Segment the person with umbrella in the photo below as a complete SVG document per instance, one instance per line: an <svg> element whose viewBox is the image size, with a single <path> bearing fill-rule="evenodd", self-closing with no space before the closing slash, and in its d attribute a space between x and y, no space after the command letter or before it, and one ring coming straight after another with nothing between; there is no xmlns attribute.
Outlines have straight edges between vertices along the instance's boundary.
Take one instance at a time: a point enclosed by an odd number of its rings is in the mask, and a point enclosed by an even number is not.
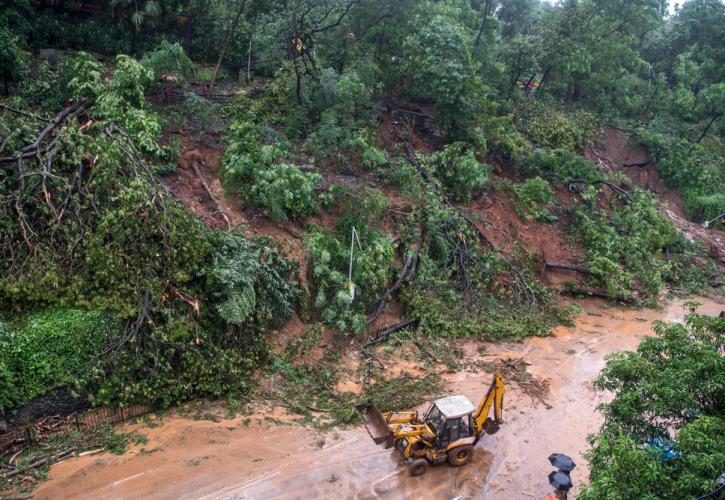
<svg viewBox="0 0 725 500"><path fill-rule="evenodd" d="M559 469L556 471L552 471L548 476L550 485L555 488L555 495L554 499L562 500L566 500L568 492L573 486L570 476L570 472L577 466L571 458L564 454L558 453L554 453L547 458L553 466ZM544 500L553 498L548 496Z"/></svg>

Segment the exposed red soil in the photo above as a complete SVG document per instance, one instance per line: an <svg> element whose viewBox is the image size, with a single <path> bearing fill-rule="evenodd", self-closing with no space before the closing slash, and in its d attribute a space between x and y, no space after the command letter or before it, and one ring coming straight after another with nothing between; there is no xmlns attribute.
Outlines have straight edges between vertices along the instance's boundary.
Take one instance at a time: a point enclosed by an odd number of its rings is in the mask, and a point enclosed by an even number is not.
<svg viewBox="0 0 725 500"><path fill-rule="evenodd" d="M194 171L195 164L209 187L221 209L226 213L233 227L247 222L242 213L234 208L233 201L225 198L219 175L220 159L223 153L223 144L212 137L204 142L194 140L190 135L182 134L181 153L177 161L177 167L175 173L164 176L161 180L162 183L202 221L210 227L221 229L226 229L226 223L203 186L201 181Z"/></svg>
<svg viewBox="0 0 725 500"><path fill-rule="evenodd" d="M582 252L575 244L566 238L566 220L561 220L555 224L549 224L519 218L513 208L513 195L507 191L500 190L484 194L472 202L469 208L485 222L476 224L496 246L509 252L514 252L517 245L522 245L526 251L537 256L539 273L544 271L544 262L553 263L575 264L581 258ZM543 277L552 286L568 281L579 281L582 277L578 272L548 267ZM563 207L571 197L565 192L556 193Z"/></svg>

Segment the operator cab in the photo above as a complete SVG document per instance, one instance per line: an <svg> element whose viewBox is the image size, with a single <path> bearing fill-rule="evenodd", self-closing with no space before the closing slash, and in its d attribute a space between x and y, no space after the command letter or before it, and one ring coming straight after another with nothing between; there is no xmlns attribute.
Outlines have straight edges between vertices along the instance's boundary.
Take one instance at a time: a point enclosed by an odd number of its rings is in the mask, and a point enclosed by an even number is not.
<svg viewBox="0 0 725 500"><path fill-rule="evenodd" d="M464 438L474 436L474 430L471 416L475 409L474 405L463 395L456 395L443 398L434 401L424 417L425 422L434 433L439 447L446 448L449 444Z"/></svg>

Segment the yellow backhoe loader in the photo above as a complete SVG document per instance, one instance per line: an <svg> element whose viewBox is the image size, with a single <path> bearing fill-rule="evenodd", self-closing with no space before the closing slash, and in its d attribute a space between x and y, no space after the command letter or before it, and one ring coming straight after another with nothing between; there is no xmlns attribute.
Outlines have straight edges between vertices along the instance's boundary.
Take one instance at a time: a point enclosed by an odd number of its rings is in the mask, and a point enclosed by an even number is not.
<svg viewBox="0 0 725 500"><path fill-rule="evenodd" d="M371 401L355 406L361 416L369 433L376 444L383 444L386 449L393 447L400 452L408 464L412 475L421 475L427 471L429 463L437 465L447 461L450 465L458 467L467 464L472 458L474 446L483 435L497 432L502 421L503 398L505 391L503 380L500 374L496 373L490 387L476 409L466 396L459 395L446 397L434 401L421 420L417 412L394 412L382 413ZM488 417L492 405L494 409L494 419Z"/></svg>

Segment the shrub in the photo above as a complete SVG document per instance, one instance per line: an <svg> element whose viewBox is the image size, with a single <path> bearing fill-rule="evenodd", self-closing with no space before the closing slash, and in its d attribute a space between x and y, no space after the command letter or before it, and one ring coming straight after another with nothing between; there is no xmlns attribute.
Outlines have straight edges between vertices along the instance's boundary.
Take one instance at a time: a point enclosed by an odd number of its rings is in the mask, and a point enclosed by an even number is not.
<svg viewBox="0 0 725 500"><path fill-rule="evenodd" d="M109 91L120 99L124 104L139 109L143 108L145 104L144 87L153 80L153 72L147 69L136 60L126 55L120 55L116 57L116 66L112 77L109 82Z"/></svg>
<svg viewBox="0 0 725 500"><path fill-rule="evenodd" d="M331 69L326 69L322 74L317 85L317 90L314 103L309 111L311 115L320 115L319 121L305 142L304 150L320 159L325 159L332 156L337 158L338 163L343 164L352 153L359 152L361 165L365 168L374 168L388 162L385 153L372 145L372 133L365 128L371 123L374 114L371 103L372 89L363 82L354 70L340 74Z"/></svg>
<svg viewBox="0 0 725 500"><path fill-rule="evenodd" d="M605 287L611 297L629 297L631 288L638 288L648 297L656 296L670 275L671 264L661 258L666 249L672 247L680 241L680 237L672 222L658 211L655 198L650 194L636 189L632 194L632 202L616 209L609 214L603 211L588 212L584 207L576 210L577 223L575 231L586 252L586 259L594 284Z"/></svg>
<svg viewBox="0 0 725 500"><path fill-rule="evenodd" d="M403 295L407 316L421 318L418 328L419 332L435 338L472 338L489 341L520 340L530 336L545 336L549 334L549 330L557 321L553 315L535 311L520 310L504 300L490 299L482 303L466 305L458 294L442 293L447 287L441 284L438 291L427 287L416 287L405 291Z"/></svg>
<svg viewBox="0 0 725 500"><path fill-rule="evenodd" d="M75 100L85 99L91 102L95 102L96 100L105 90L102 79L103 66L94 58L89 53L81 52L75 56L64 60L60 66L60 71L63 85L67 90L68 98Z"/></svg>
<svg viewBox="0 0 725 500"><path fill-rule="evenodd" d="M535 150L530 158L525 161L519 169L520 173L527 176L536 176L553 177L562 182L578 179L591 182L602 178L602 174L593 163L589 161L581 155L562 149L553 149L544 148Z"/></svg>
<svg viewBox="0 0 725 500"><path fill-rule="evenodd" d="M685 211L689 216L701 221L712 219L722 213L725 203L725 163L718 148L690 142L686 139L673 137L663 133L642 131L641 141L650 152L664 180L669 187L680 189L683 194Z"/></svg>
<svg viewBox="0 0 725 500"><path fill-rule="evenodd" d="M113 123L122 126L143 153L162 158L168 156L168 151L158 143L161 138L162 128L158 115L145 109L144 85L152 79L152 73L135 60L125 55L119 55L116 59L117 65L107 89L98 99L94 111L100 114L107 123Z"/></svg>
<svg viewBox="0 0 725 500"><path fill-rule="evenodd" d="M552 189L547 181L537 176L520 184L512 184L512 190L515 198L514 209L519 217L525 220L532 218L537 221L551 223L556 221L556 217L546 208L546 205L552 205L556 202Z"/></svg>
<svg viewBox="0 0 725 500"><path fill-rule="evenodd" d="M24 63L24 57L21 48L21 39L5 26L0 26L0 77L3 82L3 90L5 95L9 95L10 83L18 77Z"/></svg>
<svg viewBox="0 0 725 500"><path fill-rule="evenodd" d="M86 383L98 376L101 352L120 331L121 325L98 311L54 308L28 315L15 327L0 325L0 393L0 411L6 411L16 408L55 388L70 385L76 390L82 389Z"/></svg>
<svg viewBox="0 0 725 500"><path fill-rule="evenodd" d="M532 100L527 102L527 106L522 109L521 113L526 120L520 120L526 129L526 135L536 144L557 149L562 149L573 152L580 152L586 144L593 139L595 130L595 117L590 113L583 111L567 111L560 109L551 101Z"/></svg>
<svg viewBox="0 0 725 500"><path fill-rule="evenodd" d="M365 329L365 306L372 300L376 300L389 283L393 274L394 250L390 240L361 222L354 225L359 234L360 246L355 240L352 268L352 283L348 279L350 252L350 240L353 223L352 219L345 219L338 227L336 233L330 233L316 226L312 226L305 241L309 253L311 282L314 287L314 307L320 314L321 319L340 331L358 333Z"/></svg>
<svg viewBox="0 0 725 500"><path fill-rule="evenodd" d="M211 234L212 250L212 263L203 273L206 277L206 287L209 291L218 313L224 322L240 326L254 321L253 315L276 324L283 322L291 316L299 291L293 277L296 270L292 264L284 259L280 253L262 243L255 243L239 235L226 232L217 232Z"/></svg>
<svg viewBox="0 0 725 500"><path fill-rule="evenodd" d="M522 164L524 158L528 156L531 150L531 146L526 139L517 129L510 115L501 116L491 115L485 115L481 121L480 128L485 139L489 152L494 155L505 161L510 162L517 167Z"/></svg>
<svg viewBox="0 0 725 500"><path fill-rule="evenodd" d="M58 91L58 83L60 78L60 86L62 90L65 86L62 75L59 75L57 69L53 68L48 62L42 61L36 68L20 81L18 86L14 94L22 99L26 103L32 106L38 106L42 108L55 111L61 109L65 104L68 98L74 98L69 91Z"/></svg>
<svg viewBox="0 0 725 500"><path fill-rule="evenodd" d="M154 79L158 79L162 74L169 73L174 73L184 80L188 79L191 75L193 68L193 62L188 58L180 44L176 43L171 43L166 40L162 40L160 44L152 51L145 54L140 62L144 67L152 71Z"/></svg>
<svg viewBox="0 0 725 500"><path fill-rule="evenodd" d="M378 169L385 166L389 163L389 159L387 153L383 150L374 145L371 139L371 133L368 131L359 130L355 135L354 144L358 151L360 152L359 163L364 169L371 170Z"/></svg>
<svg viewBox="0 0 725 500"><path fill-rule="evenodd" d="M267 210L275 218L284 219L288 217L303 217L315 213L317 202L315 187L321 180L320 174L303 173L297 166L279 162L288 153L283 145L262 145L258 138L258 127L247 121L240 121L233 124L230 129L230 144L226 151L222 160L224 165L222 173L226 190L242 195L248 201Z"/></svg>
<svg viewBox="0 0 725 500"><path fill-rule="evenodd" d="M266 208L272 216L278 219L284 219L289 216L295 218L303 217L312 214L316 211L317 201L315 187L322 179L321 175L304 173L296 166L288 164L274 164L256 171L254 177L254 183L251 188L251 198L256 205Z"/></svg>
<svg viewBox="0 0 725 500"><path fill-rule="evenodd" d="M443 184L450 195L457 200L463 202L469 201L474 192L482 188L488 178L490 167L477 161L475 154L465 143L458 142L445 146L443 151L434 153L425 161L431 168L435 175Z"/></svg>
<svg viewBox="0 0 725 500"><path fill-rule="evenodd" d="M181 108L186 117L186 122L199 134L217 133L224 130L225 122L219 112L219 105L201 96L195 92L188 90L184 92L184 101Z"/></svg>

